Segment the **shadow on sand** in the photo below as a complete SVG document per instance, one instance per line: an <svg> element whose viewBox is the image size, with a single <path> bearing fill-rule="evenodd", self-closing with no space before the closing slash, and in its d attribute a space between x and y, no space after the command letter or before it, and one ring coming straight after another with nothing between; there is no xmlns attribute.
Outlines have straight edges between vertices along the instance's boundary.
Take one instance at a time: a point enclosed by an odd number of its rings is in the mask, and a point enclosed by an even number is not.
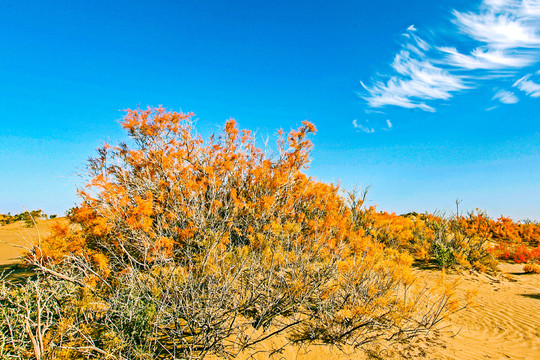
<svg viewBox="0 0 540 360"><path fill-rule="evenodd" d="M518 276L529 275L531 274L529 273L527 273L522 270L522 271L509 272L509 274Z"/></svg>
<svg viewBox="0 0 540 360"><path fill-rule="evenodd" d="M437 262L433 260L427 261L423 261L415 260L412 265L415 268L422 270L436 270L440 272L441 268Z"/></svg>
<svg viewBox="0 0 540 360"><path fill-rule="evenodd" d="M520 294L521 296L530 298L540 300L540 293L536 294Z"/></svg>
<svg viewBox="0 0 540 360"><path fill-rule="evenodd" d="M16 284L24 282L27 279L36 275L35 271L30 267L14 263L16 264L4 264L0 265L0 279L5 279L5 280Z"/></svg>

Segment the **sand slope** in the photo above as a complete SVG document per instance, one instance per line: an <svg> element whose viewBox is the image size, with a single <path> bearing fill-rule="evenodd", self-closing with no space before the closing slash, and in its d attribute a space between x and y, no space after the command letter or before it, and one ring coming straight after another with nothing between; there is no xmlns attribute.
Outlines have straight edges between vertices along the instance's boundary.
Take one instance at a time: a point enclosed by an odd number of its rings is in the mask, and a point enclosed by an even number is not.
<svg viewBox="0 0 540 360"><path fill-rule="evenodd" d="M22 220L8 225L0 226L0 265L5 264L11 264L17 262L19 257L25 252L25 249L20 247L28 248L37 241L38 235L43 238L49 234L49 229L50 225L58 221L62 221L62 218L57 219L45 220L36 220L37 228L34 226L27 228Z"/></svg>

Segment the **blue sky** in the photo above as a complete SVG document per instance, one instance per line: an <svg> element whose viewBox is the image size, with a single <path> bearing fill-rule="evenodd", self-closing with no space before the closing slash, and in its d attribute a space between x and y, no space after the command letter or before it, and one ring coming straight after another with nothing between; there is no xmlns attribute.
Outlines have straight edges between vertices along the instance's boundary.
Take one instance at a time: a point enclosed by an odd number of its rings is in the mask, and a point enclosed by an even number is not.
<svg viewBox="0 0 540 360"><path fill-rule="evenodd" d="M540 0L347 1L196 1L93 1L0 1L0 212L39 208L58 215L76 204L75 188L80 185L85 162L101 144L126 138L119 125L123 109L161 105L176 110L193 111L198 117L198 130L203 134L215 133L230 116L262 136L296 127L306 118L318 126L310 174L324 181L340 181L345 186L370 186L369 203L393 212L453 210L455 198L462 199L461 209L485 209L492 217L503 215L540 220Z"/></svg>

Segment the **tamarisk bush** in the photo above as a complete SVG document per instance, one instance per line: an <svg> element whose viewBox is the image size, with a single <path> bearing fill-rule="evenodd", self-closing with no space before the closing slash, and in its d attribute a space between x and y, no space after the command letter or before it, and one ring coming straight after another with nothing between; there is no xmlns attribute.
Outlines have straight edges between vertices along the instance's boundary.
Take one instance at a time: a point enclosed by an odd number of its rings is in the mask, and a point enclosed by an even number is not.
<svg viewBox="0 0 540 360"><path fill-rule="evenodd" d="M0 297L4 311L0 323L3 339L0 356L19 357L31 353L37 359L67 358L142 359L201 359L209 356L234 357L243 352L255 351L262 342L279 335L289 343L347 345L360 348L372 343L388 344L404 342L426 333L445 317L460 306L448 287L436 293L415 287L411 267L412 257L369 236L356 219L363 201L353 196L348 200L342 197L338 186L319 182L305 175L312 145L307 136L316 132L315 126L307 121L286 135L279 130L274 155L256 146L254 135L249 130L239 130L234 120L227 121L223 133L204 141L193 129L192 116L159 108L128 110L122 124L129 134L129 141L117 146L105 145L89 163L87 188L80 191L81 203L70 214L71 224L57 224L52 236L42 241L27 256L27 262L36 267L37 277L23 285L3 284ZM27 294L46 301L25 301ZM17 319L18 331L13 331L13 319ZM33 338L38 332L41 338L37 343ZM31 293L23 289L40 289Z"/></svg>

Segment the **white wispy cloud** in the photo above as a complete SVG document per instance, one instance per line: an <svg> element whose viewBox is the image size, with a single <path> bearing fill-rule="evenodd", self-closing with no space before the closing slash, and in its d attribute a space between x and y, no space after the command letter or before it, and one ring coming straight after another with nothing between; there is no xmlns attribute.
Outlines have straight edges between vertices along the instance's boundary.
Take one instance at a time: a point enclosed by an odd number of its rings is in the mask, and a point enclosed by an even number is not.
<svg viewBox="0 0 540 360"><path fill-rule="evenodd" d="M525 76L516 81L512 86L516 87L527 94L528 95L532 97L540 97L540 84L537 83L530 79L532 75L533 74L529 74ZM536 73L540 75L540 71Z"/></svg>
<svg viewBox="0 0 540 360"><path fill-rule="evenodd" d="M430 44L419 36L419 30L412 24L402 36L401 50L395 55L390 71L386 74L374 76L369 83L361 82L364 90L360 95L371 108L394 106L406 108L416 108L426 111L434 111L437 101L450 99L455 95L469 89L492 85L486 81L496 79L503 79L529 96L540 97L540 85L523 72L540 61L540 0L483 0L475 10L450 12L454 29L450 29L452 43L439 46ZM511 91L501 90L492 98L506 104L511 104L520 101ZM428 29L433 38L437 38L438 29Z"/></svg>
<svg viewBox="0 0 540 360"><path fill-rule="evenodd" d="M363 111L367 114L386 114L383 111L370 109L366 109Z"/></svg>
<svg viewBox="0 0 540 360"><path fill-rule="evenodd" d="M451 74L447 71L434 65L426 57L412 56L410 52L402 50L395 56L392 66L397 74L385 82L381 80L374 80L372 85L368 86L361 82L362 85L369 95L364 97L371 107L380 107L388 105L394 105L407 108L419 108L426 111L434 111L434 108L426 104L423 100L442 99L449 99L455 91L466 89L467 87L459 77Z"/></svg>
<svg viewBox="0 0 540 360"><path fill-rule="evenodd" d="M391 129L393 126L392 122L388 119L386 121L388 129Z"/></svg>
<svg viewBox="0 0 540 360"><path fill-rule="evenodd" d="M432 47L428 43L421 38L415 35L412 31L416 31L416 29L410 31L410 27L409 27L407 32L403 34L402 33L403 37L407 39L403 47L421 57L423 56L425 51L427 51Z"/></svg>
<svg viewBox="0 0 540 360"><path fill-rule="evenodd" d="M507 104L514 104L518 102L519 100L515 95L514 93L509 91L504 90L500 90L495 93L495 94L492 99L497 100L498 100L502 103Z"/></svg>
<svg viewBox="0 0 540 360"><path fill-rule="evenodd" d="M353 126L360 131L370 134L375 132L374 128L371 127L371 128L366 125L359 124L356 118L352 122Z"/></svg>
<svg viewBox="0 0 540 360"><path fill-rule="evenodd" d="M537 48L540 44L540 37L538 34L538 24L531 23L536 15L519 16L517 12L509 8L502 9L503 13L497 13L489 10L481 13L466 13L454 12L456 24L461 31L477 41L486 43L489 47L494 48L504 49L521 47L526 48Z"/></svg>
<svg viewBox="0 0 540 360"><path fill-rule="evenodd" d="M453 47L437 47L438 50L445 54L446 64L450 65L457 68L470 69L493 69L516 68L521 68L532 64L537 61L531 54L525 53L519 53L510 54L509 52L499 49L477 48L471 52L471 55L467 55L460 53Z"/></svg>

